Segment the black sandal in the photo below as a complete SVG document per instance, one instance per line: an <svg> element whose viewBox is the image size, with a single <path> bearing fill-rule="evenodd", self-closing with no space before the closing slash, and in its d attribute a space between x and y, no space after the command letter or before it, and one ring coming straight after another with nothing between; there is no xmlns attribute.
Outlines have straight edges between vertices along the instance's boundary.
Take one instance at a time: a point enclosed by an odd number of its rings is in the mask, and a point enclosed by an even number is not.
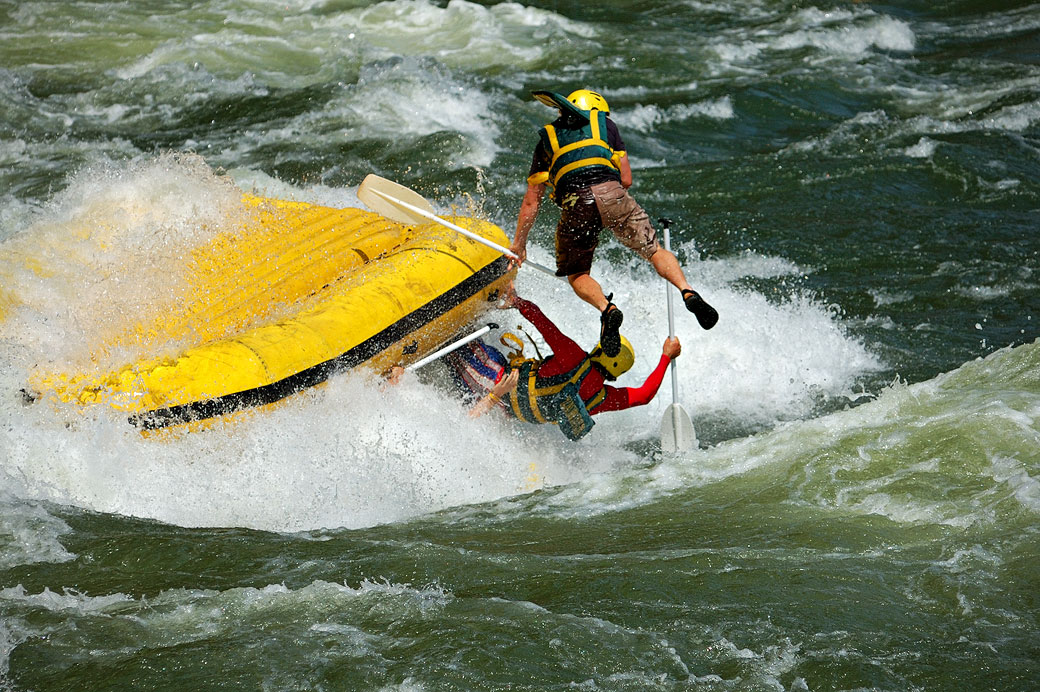
<svg viewBox="0 0 1040 692"><path fill-rule="evenodd" d="M697 292L691 289L686 289L681 291L682 297L686 306L687 310L693 313L703 329L708 330L712 328L718 322L719 316L716 310L702 299Z"/></svg>
<svg viewBox="0 0 1040 692"><path fill-rule="evenodd" d="M620 327L623 321L623 313L612 301L613 294L606 296L608 304L601 314L601 323L600 346L607 357L611 358L617 355L621 350Z"/></svg>

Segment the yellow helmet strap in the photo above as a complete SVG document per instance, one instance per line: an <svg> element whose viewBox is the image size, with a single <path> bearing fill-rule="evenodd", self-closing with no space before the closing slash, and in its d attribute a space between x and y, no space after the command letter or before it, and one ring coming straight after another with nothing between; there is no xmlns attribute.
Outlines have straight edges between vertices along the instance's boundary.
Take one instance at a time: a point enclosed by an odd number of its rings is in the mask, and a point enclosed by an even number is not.
<svg viewBox="0 0 1040 692"><path fill-rule="evenodd" d="M511 349L507 356L510 361L522 359L524 350L524 342L516 335L511 332L506 332L500 338L500 342L506 349Z"/></svg>

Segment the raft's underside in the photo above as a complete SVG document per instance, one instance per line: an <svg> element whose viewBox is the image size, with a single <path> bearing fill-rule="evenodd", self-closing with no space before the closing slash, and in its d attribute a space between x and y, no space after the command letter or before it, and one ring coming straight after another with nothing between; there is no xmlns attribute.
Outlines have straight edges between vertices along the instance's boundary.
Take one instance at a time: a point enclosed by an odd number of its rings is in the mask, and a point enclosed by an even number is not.
<svg viewBox="0 0 1040 692"><path fill-rule="evenodd" d="M335 374L367 362L376 370L382 372L397 364L405 366L434 350L451 338L462 327L473 321L496 300L505 282L504 276L508 261L502 257L426 305L334 358L305 369L279 381L205 400L134 414L129 421L144 430L149 430L221 416L240 410L267 405L324 382Z"/></svg>
<svg viewBox="0 0 1040 692"><path fill-rule="evenodd" d="M506 259L496 251L435 224L419 227L404 226L363 210L330 208L246 196L245 202L256 210L242 229L219 236L194 254L182 301L174 311L158 309L97 350L134 343L188 342L174 357L144 359L103 375L63 374L42 377L33 387L56 400L86 405L105 404L128 413L131 423L147 430L210 419L244 409L268 405L326 381L331 375L363 364L381 373L395 365L408 365L445 344L490 308L512 275ZM500 228L477 220L455 217L453 221L502 245L508 242Z"/></svg>

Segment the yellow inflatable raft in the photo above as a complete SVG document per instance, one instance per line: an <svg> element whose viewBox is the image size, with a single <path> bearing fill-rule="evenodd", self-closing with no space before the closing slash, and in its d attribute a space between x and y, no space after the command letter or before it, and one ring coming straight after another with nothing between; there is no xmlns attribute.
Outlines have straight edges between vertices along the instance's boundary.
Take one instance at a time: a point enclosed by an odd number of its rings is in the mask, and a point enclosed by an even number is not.
<svg viewBox="0 0 1040 692"><path fill-rule="evenodd" d="M437 224L406 226L361 209L338 209L246 195L245 202L255 209L254 219L240 232L220 236L195 253L189 298L178 309L129 330L154 342L186 342L190 345L174 355L137 361L103 375L51 374L38 377L31 387L43 396L83 405L105 404L128 413L132 423L146 430L210 419L244 409L268 405L326 381L331 375L363 364L381 373L396 364L408 365L447 343L491 306L511 276L506 259L496 251ZM472 218L452 217L452 222L501 245L509 241L499 227Z"/></svg>

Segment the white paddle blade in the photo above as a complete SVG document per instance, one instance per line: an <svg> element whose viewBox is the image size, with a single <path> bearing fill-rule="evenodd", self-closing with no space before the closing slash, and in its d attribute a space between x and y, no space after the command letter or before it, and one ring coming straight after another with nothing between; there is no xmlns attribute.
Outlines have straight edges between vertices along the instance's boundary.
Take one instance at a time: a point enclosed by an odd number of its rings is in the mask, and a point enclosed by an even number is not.
<svg viewBox="0 0 1040 692"><path fill-rule="evenodd" d="M358 198L373 211L393 221L406 224L419 225L430 223L430 219L396 202L402 202L431 214L435 212L427 200L411 189L392 181L369 173L362 182L357 191Z"/></svg>
<svg viewBox="0 0 1040 692"><path fill-rule="evenodd" d="M682 452L697 446L696 434L690 417L683 407L677 403L673 403L667 408L662 420L661 431L661 442L662 450L666 453Z"/></svg>

